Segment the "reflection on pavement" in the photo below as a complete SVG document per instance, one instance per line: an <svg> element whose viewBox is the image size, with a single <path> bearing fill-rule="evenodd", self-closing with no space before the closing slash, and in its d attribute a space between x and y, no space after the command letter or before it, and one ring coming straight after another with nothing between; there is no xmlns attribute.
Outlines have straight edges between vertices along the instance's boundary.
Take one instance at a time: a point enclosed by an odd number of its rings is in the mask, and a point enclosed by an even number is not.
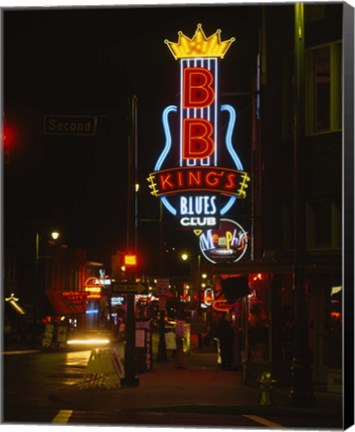
<svg viewBox="0 0 355 432"><path fill-rule="evenodd" d="M65 355L65 365L67 366L86 367L90 358L91 350L86 350L84 351L80 351L66 352Z"/></svg>

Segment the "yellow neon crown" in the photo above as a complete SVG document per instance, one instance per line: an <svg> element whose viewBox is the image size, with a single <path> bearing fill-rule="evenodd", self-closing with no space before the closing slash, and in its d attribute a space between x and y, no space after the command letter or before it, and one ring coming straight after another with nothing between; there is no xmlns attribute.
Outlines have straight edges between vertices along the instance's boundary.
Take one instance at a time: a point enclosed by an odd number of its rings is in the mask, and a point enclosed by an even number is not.
<svg viewBox="0 0 355 432"><path fill-rule="evenodd" d="M180 31L178 32L179 38L178 43L171 42L167 40L163 41L167 44L175 59L188 58L213 58L218 57L223 59L231 44L235 41L234 37L228 40L222 42L220 38L221 30L219 29L207 39L202 28L202 24L198 24L197 29L192 39L189 38Z"/></svg>

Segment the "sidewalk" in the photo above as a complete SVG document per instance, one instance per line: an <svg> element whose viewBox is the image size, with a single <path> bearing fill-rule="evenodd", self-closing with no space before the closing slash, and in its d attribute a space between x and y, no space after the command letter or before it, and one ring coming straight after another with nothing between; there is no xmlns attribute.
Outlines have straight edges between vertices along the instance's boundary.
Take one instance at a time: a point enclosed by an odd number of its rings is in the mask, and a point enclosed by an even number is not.
<svg viewBox="0 0 355 432"><path fill-rule="evenodd" d="M319 413L323 415L342 415L341 395L315 391L316 407L302 408L293 407L288 404L290 389L275 387L273 405L263 406L258 403L259 391L258 386L247 386L243 384L241 372L235 371L223 371L216 363L216 353L204 352L193 352L184 357L184 369L176 368L175 359L168 355L168 360L164 362L153 361L153 370L138 374L139 382L138 386L121 388L108 390L104 389L86 389L80 390L80 383L60 388L48 396L53 400L64 402L66 407L77 410L116 411L129 411L133 410L175 412L193 412L215 414L260 414L264 413L273 414L283 414L300 412L304 415Z"/></svg>

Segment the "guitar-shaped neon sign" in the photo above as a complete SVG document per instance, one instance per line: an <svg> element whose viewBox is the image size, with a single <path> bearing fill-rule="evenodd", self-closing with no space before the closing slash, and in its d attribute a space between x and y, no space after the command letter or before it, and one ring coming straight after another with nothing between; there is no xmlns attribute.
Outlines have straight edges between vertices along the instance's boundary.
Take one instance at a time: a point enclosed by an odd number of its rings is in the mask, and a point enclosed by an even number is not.
<svg viewBox="0 0 355 432"><path fill-rule="evenodd" d="M180 60L180 96L179 107L172 105L165 108L162 119L166 141L165 146L156 163L153 172L149 174L148 180L152 195L160 197L165 208L180 219L180 225L193 229L197 228L218 226L219 217L227 213L238 198L245 198L247 186L250 179L233 147L232 136L236 120L236 112L231 105L219 105L218 76L218 61L223 58L235 38L221 42L220 29L207 39L199 23L196 32L191 40L180 31L178 43L165 41L176 60ZM168 167L170 153L173 149L170 117L173 113L177 113L179 125L179 140L173 147L179 146L179 166ZM228 113L229 117L225 140L225 147L220 146L219 120L220 112ZM232 167L219 166L220 151L226 151L230 156Z"/></svg>

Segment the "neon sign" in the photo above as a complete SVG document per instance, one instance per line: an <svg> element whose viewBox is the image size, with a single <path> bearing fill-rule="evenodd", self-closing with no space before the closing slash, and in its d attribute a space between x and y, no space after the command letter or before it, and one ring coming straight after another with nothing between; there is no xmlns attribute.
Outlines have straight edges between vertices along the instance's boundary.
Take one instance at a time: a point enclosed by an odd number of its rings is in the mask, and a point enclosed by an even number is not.
<svg viewBox="0 0 355 432"><path fill-rule="evenodd" d="M209 287L204 290L204 304L207 306L211 306L214 300L214 292L212 288Z"/></svg>
<svg viewBox="0 0 355 432"><path fill-rule="evenodd" d="M177 43L164 40L175 59L180 61L180 99L179 106L171 105L165 108L162 119L165 136L165 146L156 163L154 169L147 179L153 196L159 197L167 210L179 219L181 225L188 228L205 227L214 227L218 225L220 217L227 213L239 198L244 199L250 178L245 170L232 144L232 136L237 114L231 105L219 105L218 76L218 60L223 59L230 46L235 41L234 37L225 41L221 41L219 29L207 39L199 23L197 28L192 40L179 31L179 39ZM220 144L219 124L221 115L228 115L226 135ZM172 115L177 118L179 125L179 136L171 134L170 125ZM170 151L179 149L178 166L171 166ZM222 150L228 157L224 158L223 166L218 166Z"/></svg>
<svg viewBox="0 0 355 432"><path fill-rule="evenodd" d="M214 264L238 262L243 257L246 252L248 244L248 235L242 226L233 220L227 219L221 219L219 228L212 228L202 232L199 237L200 249L205 258Z"/></svg>
<svg viewBox="0 0 355 432"><path fill-rule="evenodd" d="M87 294L87 300L97 300L101 299L102 291L102 284L100 279L96 277L89 277L85 282L85 291Z"/></svg>

